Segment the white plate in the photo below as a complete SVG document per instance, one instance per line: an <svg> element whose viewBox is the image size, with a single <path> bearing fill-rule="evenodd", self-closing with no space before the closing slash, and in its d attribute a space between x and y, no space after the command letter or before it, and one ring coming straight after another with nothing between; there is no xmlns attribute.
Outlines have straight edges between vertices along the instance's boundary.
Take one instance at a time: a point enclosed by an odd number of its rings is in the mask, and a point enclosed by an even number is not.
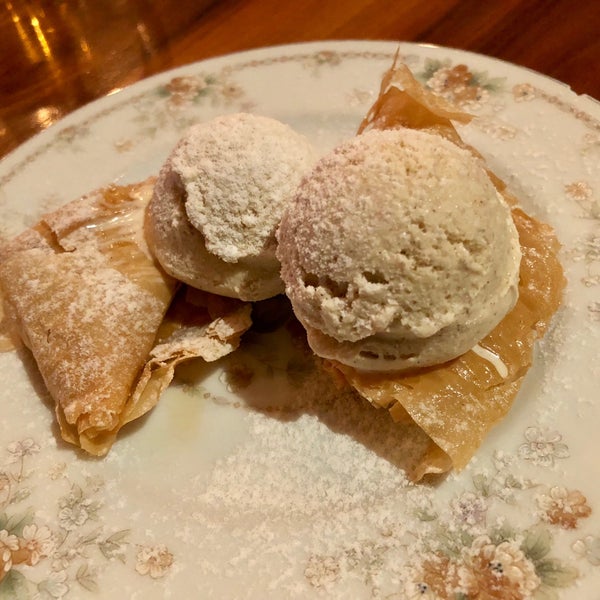
<svg viewBox="0 0 600 600"><path fill-rule="evenodd" d="M126 431L105 460L90 460L58 441L51 409L31 363L13 354L0 355L0 558L9 569L7 546L28 542L37 552L35 565L14 564L0 585L0 596L20 598L410 598L435 597L435 587L419 585L451 571L461 589L481 589L496 583L502 590L494 597L519 600L535 589L537 598L598 598L600 586L600 482L598 476L600 413L598 406L600 338L600 105L543 76L493 59L449 49L401 44L401 55L424 83L462 103L479 118L461 131L521 199L528 211L553 224L563 245L562 256L569 282L565 301L509 416L494 430L464 473L452 475L436 488L408 485L400 467L406 446L385 412L328 396L304 370L302 358L286 363L268 338L257 338L244 352L216 366L188 368L149 416ZM323 151L352 134L377 92L381 74L389 66L397 44L376 42L335 42L271 48L205 61L154 77L79 110L18 149L0 164L1 235L10 236L34 222L40 213L108 182L130 182L155 173L185 126L224 112L248 110L276 117L308 135ZM438 597L455 600L459 595L438 592ZM444 558L423 564L425 556Z"/></svg>

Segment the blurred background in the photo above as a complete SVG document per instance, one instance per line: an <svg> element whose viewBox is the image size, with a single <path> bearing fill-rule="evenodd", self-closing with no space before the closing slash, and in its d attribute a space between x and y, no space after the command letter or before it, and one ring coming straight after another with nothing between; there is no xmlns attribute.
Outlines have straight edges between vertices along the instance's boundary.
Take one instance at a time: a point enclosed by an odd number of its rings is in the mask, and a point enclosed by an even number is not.
<svg viewBox="0 0 600 600"><path fill-rule="evenodd" d="M205 58L263 46L324 39L375 39L421 42L465 49L498 58L539 71L567 83L575 92L600 98L600 32L600 7L597 1L549 0L300 0L289 2L278 0L4 0L0 13L0 157L79 106L160 71Z"/></svg>

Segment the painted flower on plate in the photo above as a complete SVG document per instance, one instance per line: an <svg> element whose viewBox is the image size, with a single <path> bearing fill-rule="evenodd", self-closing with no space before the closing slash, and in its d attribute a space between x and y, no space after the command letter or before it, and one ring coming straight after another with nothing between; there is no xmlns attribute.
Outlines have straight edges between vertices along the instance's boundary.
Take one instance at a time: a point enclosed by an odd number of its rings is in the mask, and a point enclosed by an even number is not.
<svg viewBox="0 0 600 600"><path fill-rule="evenodd" d="M39 583L37 587L40 593L39 598L50 598L59 600L69 593L70 589L67 582L68 576L66 570L59 570L50 572L47 579Z"/></svg>
<svg viewBox="0 0 600 600"><path fill-rule="evenodd" d="M430 78L426 82L427 86L435 93L453 102L463 106L477 106L486 102L489 97L489 92L483 87L477 84L473 75L466 65L459 64L453 67L448 66L437 69Z"/></svg>
<svg viewBox="0 0 600 600"><path fill-rule="evenodd" d="M565 458L569 457L569 450L567 445L563 443L561 434L557 432L545 432L536 427L528 427L524 434L527 441L519 447L519 454L521 458L531 461L535 464L541 466L553 466L556 458Z"/></svg>
<svg viewBox="0 0 600 600"><path fill-rule="evenodd" d="M466 600L524 600L531 599L542 584L533 563L525 554L518 543L513 540L495 542L487 535L482 535L473 539L470 545L463 547L458 555L433 554L426 558L421 565L418 582L409 584L409 597L432 598L439 600L455 600L459 598Z"/></svg>
<svg viewBox="0 0 600 600"><path fill-rule="evenodd" d="M512 89L513 97L516 102L524 102L533 100L536 96L536 92L534 87L528 83L516 84Z"/></svg>
<svg viewBox="0 0 600 600"><path fill-rule="evenodd" d="M579 556L588 560L589 563L594 566L600 566L600 537L589 535L581 539L575 541L572 545L573 551Z"/></svg>
<svg viewBox="0 0 600 600"><path fill-rule="evenodd" d="M201 76L182 76L173 78L165 85L165 89L169 96L169 102L177 106L182 105L190 101L197 95L207 88L209 84L205 77Z"/></svg>
<svg viewBox="0 0 600 600"><path fill-rule="evenodd" d="M223 99L228 102L240 99L244 96L244 90L240 86L233 83L224 82L220 87L220 94Z"/></svg>
<svg viewBox="0 0 600 600"><path fill-rule="evenodd" d="M470 526L474 526L482 523L485 519L487 509L487 505L484 498L471 492L465 492L458 498L452 501L451 505L453 510L457 515L460 522Z"/></svg>
<svg viewBox="0 0 600 600"><path fill-rule="evenodd" d="M173 555L168 550L166 546L162 544L151 546L144 546L139 549L136 559L136 570L139 574L144 575L148 574L153 578L159 578L164 576L168 572L174 561Z"/></svg>
<svg viewBox="0 0 600 600"><path fill-rule="evenodd" d="M529 560L516 542L507 540L495 545L487 535L477 537L472 543L471 547L463 551L463 564L459 569L459 584L469 597L504 600L524 600L532 597L533 592L539 588L541 581L535 570L533 563Z"/></svg>
<svg viewBox="0 0 600 600"><path fill-rule="evenodd" d="M12 566L12 553L17 550L19 546L18 539L15 535L9 533L6 529L0 530L0 563L2 566L2 572L8 572Z"/></svg>
<svg viewBox="0 0 600 600"><path fill-rule="evenodd" d="M592 511L591 507L587 504L587 498L578 490L568 490L564 487L560 486L556 486L551 488L548 494L543 494L537 498L537 502L542 511L542 519L552 524L557 525L565 529L575 529L578 525L578 520L589 516Z"/></svg>
<svg viewBox="0 0 600 600"><path fill-rule="evenodd" d="M40 446L31 438L27 438L20 441L10 443L7 448L8 451L11 456L11 462L15 462L26 456L30 456L36 454L40 451Z"/></svg>
<svg viewBox="0 0 600 600"><path fill-rule="evenodd" d="M86 545L79 543L77 543L72 546L62 549L62 548L54 553L52 557L52 568L57 571L66 569L73 563L79 559L86 558Z"/></svg>
<svg viewBox="0 0 600 600"><path fill-rule="evenodd" d="M572 198L579 201L588 199L592 196L593 192L592 188L587 182L583 181L576 181L565 185L564 188L567 195Z"/></svg>
<svg viewBox="0 0 600 600"><path fill-rule="evenodd" d="M60 526L67 531L72 531L80 527L90 519L94 517L98 508L97 504L88 498L83 497L80 491L74 491L60 500L60 510L58 516Z"/></svg>
<svg viewBox="0 0 600 600"><path fill-rule="evenodd" d="M427 557L423 562L420 569L420 575L414 580L408 583L406 591L409 598L430 598L433 600L448 600L453 598L455 590L457 590L459 579L458 570L459 566L457 562L442 554L434 554Z"/></svg>
<svg viewBox="0 0 600 600"><path fill-rule="evenodd" d="M50 555L54 549L55 545L53 538L52 533L48 527L44 526L39 527L35 524L27 525L23 528L22 535L19 540L19 549L27 552L27 564L31 566L36 565L41 559Z"/></svg>

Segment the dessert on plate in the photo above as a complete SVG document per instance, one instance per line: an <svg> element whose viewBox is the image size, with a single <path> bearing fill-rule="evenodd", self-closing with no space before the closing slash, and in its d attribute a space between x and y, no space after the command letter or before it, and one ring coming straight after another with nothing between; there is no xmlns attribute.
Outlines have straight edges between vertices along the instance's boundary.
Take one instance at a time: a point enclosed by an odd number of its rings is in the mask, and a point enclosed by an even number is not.
<svg viewBox="0 0 600 600"><path fill-rule="evenodd" d="M557 255L559 246L551 228L526 214L477 152L462 141L452 121L466 123L471 118L423 89L405 66L395 64L384 76L379 96L361 124L358 135L319 160L307 139L273 119L245 114L228 115L191 127L167 158L158 176L137 184L102 188L56 210L0 249L0 281L7 324L31 351L54 403L62 438L97 456L108 452L122 426L152 409L173 377L176 364L194 357L213 361L235 350L251 322L252 303L286 292L315 354L335 379L429 437L421 456L410 463L412 479L465 467L493 425L506 416L532 360L534 342L543 335L561 300L564 278Z"/></svg>
<svg viewBox="0 0 600 600"><path fill-rule="evenodd" d="M279 276L280 265L275 256L275 231L286 203L290 200L301 177L312 165L316 158L314 149L307 139L288 126L274 119L245 113L239 113L219 117L191 127L180 140L161 169L147 213L146 232L150 248L166 272L191 286L213 293L249 301L262 300L282 293L283 285Z"/></svg>
<svg viewBox="0 0 600 600"><path fill-rule="evenodd" d="M111 186L91 193L43 217L39 223L4 246L0 254L0 282L6 312L14 332L31 351L54 403L62 438L95 455L103 455L109 450L121 428L155 406L162 391L172 379L175 364L196 355L212 361L236 348L241 334L250 325L249 306L243 303L206 294L176 295L178 282L164 273L150 253L143 235L144 213L153 191L154 177L141 183L128 186Z"/></svg>
<svg viewBox="0 0 600 600"><path fill-rule="evenodd" d="M470 119L423 89L404 65L394 65L384 77L379 97L360 127L358 136L323 157L304 179L282 219L278 235L282 277L296 315L306 329L310 346L332 371L375 406L387 408L396 421L412 421L431 438L432 443L410 475L418 480L426 474L464 468L491 428L507 414L531 363L534 341L543 335L561 300L564 278L557 254L559 246L551 228L526 215L476 151L463 143L451 120L466 122Z"/></svg>
<svg viewBox="0 0 600 600"><path fill-rule="evenodd" d="M437 134L409 128L384 129L374 129L345 142L320 161L310 176L304 179L293 202L286 211L279 230L279 254L287 293L298 317L306 327L310 345L318 355L366 371L401 371L441 364L465 353L490 332L516 303L521 253L517 231L509 208L475 157Z"/></svg>

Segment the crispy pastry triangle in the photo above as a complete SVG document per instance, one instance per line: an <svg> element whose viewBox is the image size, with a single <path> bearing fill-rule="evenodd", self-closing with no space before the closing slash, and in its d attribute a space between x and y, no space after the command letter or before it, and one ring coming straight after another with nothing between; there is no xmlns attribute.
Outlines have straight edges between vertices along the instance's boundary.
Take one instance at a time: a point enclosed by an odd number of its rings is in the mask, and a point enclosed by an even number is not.
<svg viewBox="0 0 600 600"><path fill-rule="evenodd" d="M551 228L527 215L518 207L516 199L508 194L502 181L488 170L492 179L511 207L522 250L519 291L519 298L515 307L489 335L480 342L479 347L448 363L408 374L361 372L336 362L331 363L352 387L376 406L387 408L395 421L412 422L421 428L434 442L409 474L415 481L429 473L443 473L453 468L460 470L468 463L491 428L507 415L526 373L531 365L535 340L543 336L560 304L565 281L558 257L559 244ZM451 108L443 101L422 88L405 65L396 62L384 76L380 95L360 126L359 133L370 128L410 127L432 130L480 156L476 151L463 143L450 119L468 123L471 117Z"/></svg>
<svg viewBox="0 0 600 600"><path fill-rule="evenodd" d="M212 361L235 347L241 334L250 324L249 309L240 303L209 311L207 307L181 311L182 299L178 300L166 327L164 318L177 289L177 282L164 274L149 252L143 236L144 213L153 191L154 178L139 184L107 187L66 205L46 216L36 225L5 246L0 253L0 279L7 315L26 346L30 349L53 400L62 438L95 455L103 455L109 450L121 426L151 410L172 378L175 364L197 355Z"/></svg>

